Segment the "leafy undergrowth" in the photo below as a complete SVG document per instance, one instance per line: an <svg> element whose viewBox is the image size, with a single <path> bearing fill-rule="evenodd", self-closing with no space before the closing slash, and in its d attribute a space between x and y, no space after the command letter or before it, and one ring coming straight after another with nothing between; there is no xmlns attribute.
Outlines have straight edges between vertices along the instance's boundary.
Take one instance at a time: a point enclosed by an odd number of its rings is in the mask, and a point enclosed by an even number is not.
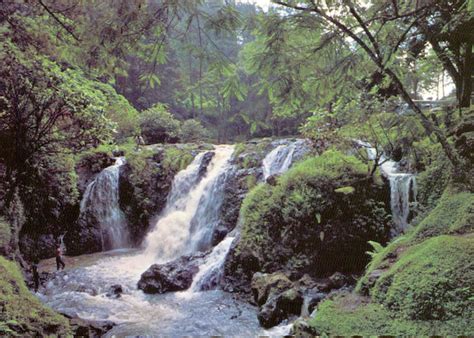
<svg viewBox="0 0 474 338"><path fill-rule="evenodd" d="M474 264L472 260L474 253L473 214L474 210L474 194L449 187L439 200L435 208L408 233L396 239L388 246L375 255L366 272L359 282L354 293L341 295L331 300L327 300L321 303L315 316L308 323L314 333L336 335L472 335L474 331L474 299L473 295L474 275Z"/></svg>
<svg viewBox="0 0 474 338"><path fill-rule="evenodd" d="M18 267L15 263L0 257L0 335L15 336L35 336L60 335L65 336L71 334L69 323L67 319L41 304L41 303L27 288Z"/></svg>

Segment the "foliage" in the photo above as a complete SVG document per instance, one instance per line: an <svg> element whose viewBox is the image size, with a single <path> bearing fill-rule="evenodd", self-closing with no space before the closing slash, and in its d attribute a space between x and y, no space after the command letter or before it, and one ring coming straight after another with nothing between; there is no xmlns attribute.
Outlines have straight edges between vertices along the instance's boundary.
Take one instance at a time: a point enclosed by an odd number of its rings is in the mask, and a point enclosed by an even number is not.
<svg viewBox="0 0 474 338"><path fill-rule="evenodd" d="M0 314L0 334L10 336L29 336L38 335L42 336L53 335L71 335L68 319L54 312L50 309L41 304L40 300L30 293L25 284L21 273L18 267L15 263L0 257L0 303L2 307L2 311Z"/></svg>
<svg viewBox="0 0 474 338"><path fill-rule="evenodd" d="M194 119L185 120L181 125L179 136L181 142L186 142L184 143L202 141L208 138L209 133L202 125L199 120Z"/></svg>
<svg viewBox="0 0 474 338"><path fill-rule="evenodd" d="M149 144L158 143L175 142L178 140L180 124L178 120L176 120L168 110L166 105L162 104L157 104L152 107L142 112L139 117L141 130L146 142Z"/></svg>

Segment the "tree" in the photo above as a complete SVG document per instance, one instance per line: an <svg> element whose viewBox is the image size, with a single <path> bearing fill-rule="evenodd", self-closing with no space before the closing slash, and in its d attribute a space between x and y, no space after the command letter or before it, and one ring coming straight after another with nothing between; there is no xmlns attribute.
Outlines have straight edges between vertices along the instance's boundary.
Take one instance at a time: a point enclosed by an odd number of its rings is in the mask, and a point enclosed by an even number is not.
<svg viewBox="0 0 474 338"><path fill-rule="evenodd" d="M383 1L372 4L364 4L353 1L341 1L318 3L314 0L306 1L280 1L274 0L273 2L293 10L295 15L314 21L322 31L327 30L327 24L339 32L352 39L357 46L362 49L381 74L392 82L399 95L417 115L428 135L434 134L441 145L446 155L455 167L460 166L460 161L455 151L448 141L444 132L433 123L415 103L397 74L397 70L394 62L403 44L407 42L407 38L414 28L420 21L420 17L425 16L430 4L428 3L421 6L395 1ZM315 46L316 51L324 47L325 40L321 39L319 45Z"/></svg>
<svg viewBox="0 0 474 338"><path fill-rule="evenodd" d="M144 111L140 115L140 124L141 130L146 142L149 144L155 143L178 142L180 122L173 117L164 104L157 104L152 107Z"/></svg>

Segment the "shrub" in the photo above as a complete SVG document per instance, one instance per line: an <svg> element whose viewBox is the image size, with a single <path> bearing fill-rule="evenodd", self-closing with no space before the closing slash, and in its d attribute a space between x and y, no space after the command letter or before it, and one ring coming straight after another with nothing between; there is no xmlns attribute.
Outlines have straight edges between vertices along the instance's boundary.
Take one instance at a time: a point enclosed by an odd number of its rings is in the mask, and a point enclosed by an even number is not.
<svg viewBox="0 0 474 338"><path fill-rule="evenodd" d="M185 142L186 143L191 142L202 141L208 138L209 134L207 130L202 126L201 122L195 119L190 119L183 122L181 126L180 133L179 132L181 142Z"/></svg>
<svg viewBox="0 0 474 338"><path fill-rule="evenodd" d="M180 131L180 124L178 120L174 118L172 114L168 110L166 105L162 104L155 104L154 106L144 111L140 114L139 121L142 134L148 144L159 143L176 142L178 139Z"/></svg>

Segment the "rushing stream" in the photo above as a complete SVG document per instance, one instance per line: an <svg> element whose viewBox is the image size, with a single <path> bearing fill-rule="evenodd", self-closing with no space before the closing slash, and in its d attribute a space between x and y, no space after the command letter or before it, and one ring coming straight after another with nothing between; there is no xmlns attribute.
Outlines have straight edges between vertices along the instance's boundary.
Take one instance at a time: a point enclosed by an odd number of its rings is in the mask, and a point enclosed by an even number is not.
<svg viewBox="0 0 474 338"><path fill-rule="evenodd" d="M191 286L187 291L153 295L148 295L137 289L137 283L141 275L151 264L168 262L181 256L210 248L212 232L217 223L222 198L224 183L232 172L231 158L234 146L216 146L209 164L205 163L206 152L198 154L190 165L175 176L165 208L145 240L143 250L122 249L71 258L74 262L68 270L58 273L48 283L40 295L43 301L58 311L67 315L95 321L110 321L117 324L106 336L149 335L155 334L175 336L194 335L230 335L247 336L259 334L282 335L289 333L290 325L281 325L269 331L262 330L257 319L257 309L250 304L237 300L231 294L214 289L222 273L224 261L236 234L230 234L211 250L201 261L198 272ZM104 170L87 188L80 212L95 212L106 235L116 247L125 246L126 231L118 204L118 170L124 159L118 159L115 165ZM272 174L282 172L290 167L295 144L281 145L268 155L263 163L270 166ZM118 297L114 296L110 288L118 284L124 292ZM124 230L120 236L115 232Z"/></svg>

